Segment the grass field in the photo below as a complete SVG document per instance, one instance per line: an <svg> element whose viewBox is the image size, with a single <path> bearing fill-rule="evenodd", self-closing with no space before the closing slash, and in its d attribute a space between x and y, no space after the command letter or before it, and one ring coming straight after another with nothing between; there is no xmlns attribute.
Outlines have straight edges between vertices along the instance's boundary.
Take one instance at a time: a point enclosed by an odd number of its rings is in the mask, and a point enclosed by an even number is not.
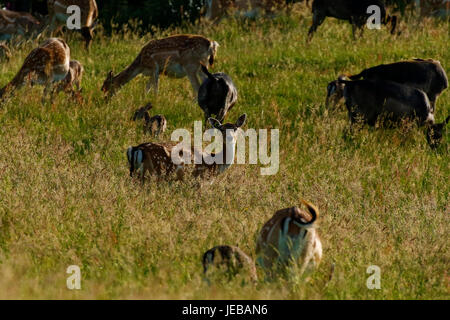
<svg viewBox="0 0 450 320"><path fill-rule="evenodd" d="M298 10L290 16L249 23L226 20L218 26L203 24L156 32L155 36L140 37L127 30L109 37L98 32L90 54L86 54L77 35L68 38L73 58L82 61L86 70L83 86L84 104L73 102L61 93L53 103L41 104L42 87L26 88L0 107L0 298L103 299L396 299L450 299L449 251L450 203L449 129L442 145L434 152L427 145L423 129L412 126L394 129L363 129L350 136L345 134L349 123L343 106L329 110L325 109L326 84L344 72L355 73L369 66L417 57L439 59L450 76L449 21L401 22L402 34L393 38L387 30L367 30L363 39L352 41L350 25L331 19L325 21L309 46L305 42L311 13ZM220 43L215 71L224 71L231 75L239 90L239 100L226 119L233 122L244 112L248 114L247 128L278 128L280 132L280 170L275 176L260 176L259 165L234 165L212 185L193 182L150 182L143 187L130 179L125 152L128 146L154 139L143 134L142 125L130 121L133 111L150 100L155 105L153 113L163 113L168 120L168 130L161 140L170 140L170 133L177 128L193 129L193 121L203 119L203 113L196 103L188 79L161 78L159 97L144 94L146 79L139 77L127 85L107 104L103 98L100 88L109 70L120 71L133 60L147 40L176 33L199 33ZM256 237L263 224L276 210L300 204L301 197L317 205L320 211L319 230L324 249L322 264L309 279L294 277L270 282L260 281L253 286L240 276L230 282L222 280L208 285L202 278L201 256L208 248L221 244L236 245L254 257ZM1 63L0 85L5 85L14 75L36 42L17 48L10 63ZM381 267L381 290L370 290L366 287L367 269L371 264ZM66 269L70 264L81 267L81 290L68 290ZM450 112L450 90L446 90L437 102L436 119L441 122ZM330 267L334 262L335 270L332 280L327 284Z"/></svg>

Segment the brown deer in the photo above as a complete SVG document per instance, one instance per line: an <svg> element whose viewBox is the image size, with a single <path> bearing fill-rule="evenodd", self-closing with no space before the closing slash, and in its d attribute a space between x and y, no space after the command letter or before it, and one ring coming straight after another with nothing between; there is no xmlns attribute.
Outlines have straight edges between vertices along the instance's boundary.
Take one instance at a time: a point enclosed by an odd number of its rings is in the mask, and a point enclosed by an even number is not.
<svg viewBox="0 0 450 320"><path fill-rule="evenodd" d="M7 93L11 94L17 89L21 87L29 81L31 85L40 84L45 86L44 97L51 91L54 83L61 81L64 79L69 71L70 65L70 48L62 39L54 38L50 38L43 43L37 48L33 49L26 58L22 66L13 79L5 86L0 91L0 98L3 98Z"/></svg>
<svg viewBox="0 0 450 320"><path fill-rule="evenodd" d="M15 36L27 36L32 35L38 33L42 30L42 23L36 18L30 14L25 12L18 12L9 10L5 10L1 9L0 12L0 40L11 40Z"/></svg>
<svg viewBox="0 0 450 320"><path fill-rule="evenodd" d="M317 207L306 201L302 201L308 210L308 213L297 207L288 208L277 211L270 220L265 223L260 232L257 242L256 255L257 253L257 261L265 270L269 274L275 269L274 267L286 266L291 263L295 263L299 266L300 274L307 270L319 265L322 255L322 245L315 227L315 223L319 213Z"/></svg>
<svg viewBox="0 0 450 320"><path fill-rule="evenodd" d="M69 71L66 76L60 83L58 87L58 91L70 92L75 93L76 91L80 92L81 90L81 83L84 72L84 68L80 62L76 60L71 60L69 64Z"/></svg>
<svg viewBox="0 0 450 320"><path fill-rule="evenodd" d="M156 143L148 142L135 147L129 147L127 151L127 156L130 167L130 175L132 178L134 173L138 173L143 183L144 182L146 173L154 174L160 178L164 173L167 177L174 173L177 180L183 180L189 164L183 162L184 156L189 155L198 154L198 152L192 148L183 147L173 150L180 145L173 143ZM244 125L247 115L243 114L239 118L235 124L227 123L222 125L218 120L211 118L209 120L211 125L222 133L223 141L223 147L222 151L216 154L205 153L200 155L202 160L200 164L193 164L192 176L197 177L216 176L229 168L233 163L236 150L236 145L238 129ZM176 155L172 158L172 151Z"/></svg>
<svg viewBox="0 0 450 320"><path fill-rule="evenodd" d="M153 40L146 44L133 62L124 70L115 76L111 70L102 86L102 91L109 96L114 95L117 90L137 76L137 75L142 74L151 78L147 86L147 94L153 86L156 95L158 89L159 74L167 74L168 76L180 78L187 76L191 82L195 95L196 95L200 86L199 77L204 77L201 73L201 65L213 65L219 43L198 35L177 35L158 40Z"/></svg>
<svg viewBox="0 0 450 320"><path fill-rule="evenodd" d="M133 114L132 120L135 121L143 119L145 120L144 127L144 132L147 132L155 136L159 136L159 134L165 132L167 125L167 121L164 115L160 115L150 116L149 110L153 108L152 103L149 103L135 111L134 116Z"/></svg>
<svg viewBox="0 0 450 320"><path fill-rule="evenodd" d="M79 30L85 41L85 47L89 50L93 39L93 30L96 24L96 20L98 17L98 8L95 0L48 0L47 3L50 22L50 31L60 30L66 23L70 15L67 11L68 7L74 5L79 7L81 16L80 19L80 25L81 29Z"/></svg>

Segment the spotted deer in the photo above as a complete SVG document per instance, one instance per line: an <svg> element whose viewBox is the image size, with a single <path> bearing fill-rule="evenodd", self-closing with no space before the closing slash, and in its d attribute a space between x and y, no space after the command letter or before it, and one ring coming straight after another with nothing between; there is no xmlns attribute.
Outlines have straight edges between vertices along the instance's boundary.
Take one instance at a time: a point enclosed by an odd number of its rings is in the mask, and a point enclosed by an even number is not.
<svg viewBox="0 0 450 320"><path fill-rule="evenodd" d="M153 108L152 103L149 103L135 111L132 120L135 121L139 120L144 119L144 132L147 133L147 132L154 136L158 136L166 130L167 126L167 121L164 115L158 114L160 115L150 116L149 111Z"/></svg>
<svg viewBox="0 0 450 320"><path fill-rule="evenodd" d="M302 200L308 211L306 212L297 207L288 208L277 211L270 220L265 223L260 232L257 242L256 254L257 254L257 262L269 275L277 267L287 266L291 263L295 263L299 266L300 274L307 270L311 270L319 265L322 255L322 245L316 230L316 220L319 214L318 209L312 204L306 201Z"/></svg>
<svg viewBox="0 0 450 320"><path fill-rule="evenodd" d="M69 64L69 70L66 76L60 83L58 87L58 91L70 92L75 93L76 91L80 92L81 90L81 83L84 72L84 68L83 66L79 61L75 60L71 60Z"/></svg>
<svg viewBox="0 0 450 320"><path fill-rule="evenodd" d="M38 47L32 50L28 56L26 57L22 66L13 79L5 86L0 91L0 98L3 98L7 93L12 94L16 89L20 88L28 82L32 85L39 84L45 86L44 97L49 93L51 93L54 84L63 80L69 71L70 67L70 49L64 40L56 38L50 38L44 42Z"/></svg>
<svg viewBox="0 0 450 320"><path fill-rule="evenodd" d="M212 118L209 119L211 125L222 133L223 141L223 148L221 152L215 154L209 153L200 154L202 160L201 163L190 165L182 161L187 154L191 159L195 154L199 155L198 151L192 148L182 147L174 143L155 143L151 142L128 148L127 153L127 157L130 167L130 176L133 177L134 173L138 173L142 181L145 182L145 174L148 172L155 175L160 178L165 174L167 178L174 173L176 176L176 180L184 180L185 172L190 166L192 169L192 176L195 177L205 178L219 175L229 168L233 164L236 150L236 145L238 130L245 122L248 115L244 114L239 117L235 124L230 123L222 124L217 120ZM172 152L176 146L178 148L174 151L175 159L172 156ZM214 159L220 159L215 162Z"/></svg>
<svg viewBox="0 0 450 320"><path fill-rule="evenodd" d="M79 30L85 41L85 47L89 50L93 39L93 30L96 24L96 21L98 17L98 8L95 0L48 0L47 3L50 22L50 30L54 31L62 28L62 26L66 24L71 14L67 12L68 7L75 5L79 7L81 16L80 19L80 25L81 29Z"/></svg>
<svg viewBox="0 0 450 320"><path fill-rule="evenodd" d="M191 82L195 95L196 95L200 86L199 76L202 80L204 76L201 72L201 65L213 65L219 44L200 35L177 35L157 40L153 40L146 44L133 62L123 71L116 75L111 70L102 86L102 91L109 96L114 95L117 90L140 74L151 77L147 87L147 94L152 87L157 95L159 78L160 74L165 74L172 77L181 78L187 76Z"/></svg>
<svg viewBox="0 0 450 320"><path fill-rule="evenodd" d="M36 18L30 14L23 12L19 12L8 10L2 9L0 12L0 40L11 40L15 36L26 36L36 34L43 30L42 29L43 24Z"/></svg>
<svg viewBox="0 0 450 320"><path fill-rule="evenodd" d="M232 275L239 273L247 273L253 282L257 281L257 274L255 265L252 259L237 246L220 245L212 248L205 252L202 258L203 272L207 280L208 274L213 267L218 269L223 268Z"/></svg>

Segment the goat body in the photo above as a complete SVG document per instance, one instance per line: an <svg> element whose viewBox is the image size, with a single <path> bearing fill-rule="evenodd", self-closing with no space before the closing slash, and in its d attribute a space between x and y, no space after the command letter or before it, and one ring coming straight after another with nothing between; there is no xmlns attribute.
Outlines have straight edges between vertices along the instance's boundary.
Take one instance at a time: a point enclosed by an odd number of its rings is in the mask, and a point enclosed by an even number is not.
<svg viewBox="0 0 450 320"><path fill-rule="evenodd" d="M237 101L238 94L235 86L231 78L226 73L219 73L211 74L205 66L202 66L202 70L207 77L202 84L198 93L198 101L199 105L204 112L206 120L214 114L221 123L223 121L228 111L231 110Z"/></svg>
<svg viewBox="0 0 450 320"><path fill-rule="evenodd" d="M420 59L415 59L410 61L404 61L388 64L384 64L366 69L360 73L349 77L352 80L357 80L362 78L366 80L381 80L392 81L419 89L423 91L427 94L431 104L433 113L435 109L435 104L438 97L444 90L448 88L448 78L444 70L439 61L430 59L426 60Z"/></svg>
<svg viewBox="0 0 450 320"><path fill-rule="evenodd" d="M344 96L350 119L353 124L360 117L369 125L374 126L378 118L383 115L385 120L396 122L402 119L417 119L420 126L427 121L434 122L434 117L431 111L431 104L426 94L421 90L389 81L369 80L358 80L354 81L340 80L338 81L344 84Z"/></svg>

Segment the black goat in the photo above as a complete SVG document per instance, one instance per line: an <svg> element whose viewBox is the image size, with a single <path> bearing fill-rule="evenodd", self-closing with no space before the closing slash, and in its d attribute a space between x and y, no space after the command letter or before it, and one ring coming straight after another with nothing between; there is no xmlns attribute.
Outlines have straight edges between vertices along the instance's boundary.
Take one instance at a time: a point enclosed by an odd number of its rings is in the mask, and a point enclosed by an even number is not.
<svg viewBox="0 0 450 320"><path fill-rule="evenodd" d="M404 119L417 119L420 126L427 122L434 125L434 116L431 110L431 106L427 95L421 90L389 81L369 80L360 80L354 81L342 80L338 80L339 83L344 85L344 97L350 120L352 124L359 119L373 127L380 118L386 122L394 123Z"/></svg>
<svg viewBox="0 0 450 320"><path fill-rule="evenodd" d="M352 25L353 37L356 38L356 29L360 29L361 35L362 35L364 26L372 14L367 12L368 8L373 5L375 5L379 7L381 11L381 23L387 25L390 21L392 25L391 34L395 33L397 22L397 16L389 16L386 11L386 6L382 0L314 0L312 6L313 20L311 28L309 29L308 38L309 42L312 38L314 33L327 17L333 17L342 20L347 20Z"/></svg>
<svg viewBox="0 0 450 320"><path fill-rule="evenodd" d="M356 75L348 77L352 80L357 80L362 78L366 80L387 80L410 86L422 90L427 94L431 104L432 112L434 113L436 101L438 97L449 85L447 76L439 61L430 59L426 60L420 59L416 59L409 61L403 61L390 64L385 64L366 69Z"/></svg>
<svg viewBox="0 0 450 320"><path fill-rule="evenodd" d="M449 122L450 120L450 116L448 116L444 122L437 124L430 125L427 130L427 141L432 149L434 149L438 147L441 141L443 136L443 132L446 126Z"/></svg>
<svg viewBox="0 0 450 320"><path fill-rule="evenodd" d="M202 70L207 77L202 84L198 93L198 104L204 112L206 121L215 114L217 120L223 122L227 112L235 105L238 95L237 90L231 78L224 73L219 73L211 74L206 67L207 66L202 65Z"/></svg>

